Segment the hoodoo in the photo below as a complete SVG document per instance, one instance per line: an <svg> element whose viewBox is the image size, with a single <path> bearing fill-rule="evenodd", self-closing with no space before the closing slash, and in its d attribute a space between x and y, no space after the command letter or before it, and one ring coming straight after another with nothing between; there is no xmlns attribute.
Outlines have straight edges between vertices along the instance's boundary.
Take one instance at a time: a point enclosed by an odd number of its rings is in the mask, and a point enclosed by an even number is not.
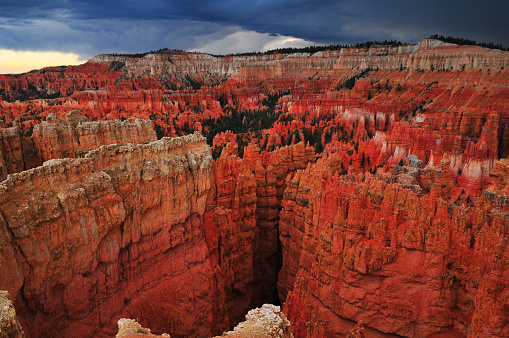
<svg viewBox="0 0 509 338"><path fill-rule="evenodd" d="M6 290L0 300L6 304L0 319L0 333L31 337L93 337L133 336L210 337L223 334L234 337L251 334L285 337L377 336L432 337L508 337L509 333L509 52L473 46L462 46L426 38L417 45L388 45L378 44L309 53L271 53L217 57L205 54L164 50L137 56L100 55L81 66L47 68L16 76L0 76L0 222L0 290Z"/></svg>

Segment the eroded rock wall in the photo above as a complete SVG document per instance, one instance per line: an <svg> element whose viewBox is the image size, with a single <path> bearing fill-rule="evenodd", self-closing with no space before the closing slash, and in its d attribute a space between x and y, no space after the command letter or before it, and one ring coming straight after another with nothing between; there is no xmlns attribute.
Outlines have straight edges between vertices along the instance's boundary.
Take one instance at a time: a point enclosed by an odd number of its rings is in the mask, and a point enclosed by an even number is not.
<svg viewBox="0 0 509 338"><path fill-rule="evenodd" d="M40 167L9 176L0 186L1 236L1 271L0 284L12 294L22 323L29 336L111 336L115 334L116 320L121 317L134 317L155 330L171 331L178 337L193 334L211 335L214 308L213 295L216 286L203 229L203 216L212 186L212 160L209 148L201 136L192 135L182 138L162 140L143 145L117 145L103 146L87 154L84 158L50 160Z"/></svg>
<svg viewBox="0 0 509 338"><path fill-rule="evenodd" d="M0 128L0 143L1 147L0 152L0 177L2 180L6 178L8 173L20 172L25 170L25 166L20 132L18 126L7 128Z"/></svg>
<svg viewBox="0 0 509 338"><path fill-rule="evenodd" d="M96 149L103 145L116 144L141 144L148 143L157 139L155 132L150 121L145 121L138 118L134 118L127 121L113 120L115 121L99 121L89 122L87 117L81 115L79 111L73 111L63 116L62 120L53 115L48 117L45 122L38 124L34 127L32 139L36 150L43 162L51 159L62 158L73 158L82 157L91 150Z"/></svg>
<svg viewBox="0 0 509 338"><path fill-rule="evenodd" d="M301 143L280 149L272 153L262 152L254 145L249 146L244 159L238 157L235 143L229 144L218 160L212 162L209 148L201 136L193 135L181 138L161 140L146 144L104 145L77 158L53 159L36 168L10 175L3 183L0 204L3 227L1 264L7 271L0 280L0 285L12 293L28 335L75 334L83 336L111 334L118 316L133 317L156 332L169 332L174 336L221 332L240 322L248 311L265 300L277 301L276 286L277 270L281 263L278 229L280 201L284 190L285 179L314 161L314 150ZM58 122L41 124L41 134L53 136L58 148L46 142L46 149L55 150L50 156L66 156L62 149L71 145L87 146L87 142L58 142L60 133L52 131L55 124L68 131L65 135L77 135L84 121Z"/></svg>
<svg viewBox="0 0 509 338"><path fill-rule="evenodd" d="M223 151L220 158L215 161L213 166L215 190L215 196L209 203L204 217L207 243L211 254L211 261L218 274L219 281L225 285L218 295L219 299L225 298L225 309L230 327L240 322L249 310L269 301L278 302L278 297L276 293L277 271L281 263L281 255L278 236L280 197L284 188L284 180L298 169L305 168L308 162L314 162L314 153L311 147L305 147L303 143L279 149L272 153L262 152L254 145L249 145L243 159L237 157L237 144L229 143Z"/></svg>
<svg viewBox="0 0 509 338"><path fill-rule="evenodd" d="M293 175L297 170L306 168L307 164L315 162L315 156L314 149L301 143L281 148L271 152L260 152L258 147L254 145L247 146L244 153L244 161L249 164L250 169L255 176L257 184L256 222L257 226L253 240L255 273L254 278L254 300L252 307L259 307L265 302L278 302L279 298L275 286L277 282L277 273L281 266L281 248L279 240L279 216L286 178Z"/></svg>
<svg viewBox="0 0 509 338"><path fill-rule="evenodd" d="M58 119L55 113L47 117L46 121L34 126L32 136L24 136L18 125L8 128L0 128L0 179L5 179L9 173L17 173L39 166L46 161L59 158L77 158L85 156L91 150L97 149L102 145L131 143L138 144L148 143L157 139L152 123L138 118L133 118L128 121L115 120L111 121L99 121L89 122L87 117L81 115L79 111L75 110L70 112Z"/></svg>
<svg viewBox="0 0 509 338"><path fill-rule="evenodd" d="M283 251L283 266L280 272L278 283L281 300L285 302L285 312L292 323L292 330L297 337L345 334L357 322L362 322L368 328L409 337L424 337L439 333L477 337L499 337L509 335L507 292L509 286L507 228L509 218L506 185L495 178L499 185L474 201L454 185L449 174L450 161L442 161L440 170L420 169L417 161L408 166L395 166L388 172L380 171L375 175L339 175L337 160L330 156L288 178L279 227ZM505 162L498 165L499 173L507 167Z"/></svg>

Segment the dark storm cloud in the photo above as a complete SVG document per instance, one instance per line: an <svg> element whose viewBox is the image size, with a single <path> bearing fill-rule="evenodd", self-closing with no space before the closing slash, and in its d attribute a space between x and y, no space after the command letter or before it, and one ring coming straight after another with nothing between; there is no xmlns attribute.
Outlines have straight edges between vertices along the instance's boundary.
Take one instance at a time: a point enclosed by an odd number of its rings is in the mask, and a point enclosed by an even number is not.
<svg viewBox="0 0 509 338"><path fill-rule="evenodd" d="M509 13L509 2L500 0L482 1L444 1L438 0L422 1L417 4L411 1L382 1L370 0L361 2L347 1L345 8L353 13L359 13L359 21L354 17L346 17L345 27L356 28L361 35L363 31L370 32L390 32L393 36L411 40L419 39L434 33L474 39L480 41L502 43L509 47L509 23L507 19L507 13Z"/></svg>
<svg viewBox="0 0 509 338"><path fill-rule="evenodd" d="M255 0L249 1L227 0L212 0L206 1L190 0L180 1L147 0L143 1L123 0L106 1L102 0L33 1L3 0L0 4L0 48L27 49L53 49L76 52L88 57L101 52L135 52L166 47L184 49L197 49L212 41L219 40L237 31L242 30L296 37L317 43L349 43L371 40L395 39L412 42L435 33L469 38L481 41L501 43L509 47L509 26L506 18L509 8L509 1L445 1L431 0L418 2L398 0L336 0L315 1L307 0Z"/></svg>

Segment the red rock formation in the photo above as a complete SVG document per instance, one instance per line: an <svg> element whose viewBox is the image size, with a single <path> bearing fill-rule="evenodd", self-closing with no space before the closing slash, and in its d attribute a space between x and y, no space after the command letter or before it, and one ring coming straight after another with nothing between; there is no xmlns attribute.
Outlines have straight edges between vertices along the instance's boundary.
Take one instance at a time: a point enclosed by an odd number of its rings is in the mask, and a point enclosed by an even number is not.
<svg viewBox="0 0 509 338"><path fill-rule="evenodd" d="M11 76L0 75L0 95L5 100L13 102L17 100L24 100L42 97L52 97L68 96L77 91L102 88L115 83L121 72L115 71L108 65L103 65L95 63L87 63L79 66L50 67L24 74Z"/></svg>
<svg viewBox="0 0 509 338"><path fill-rule="evenodd" d="M88 122L88 117L80 116L79 111L71 111L60 120L54 115L50 115L45 122L35 125L32 137L22 136L18 127L0 128L0 170L1 178L5 179L9 173L16 173L33 168L40 165L45 161L58 158L72 158L84 156L88 151L96 149L102 145L135 143L139 144L151 142L157 139L151 123L134 117L129 121L104 121Z"/></svg>
<svg viewBox="0 0 509 338"><path fill-rule="evenodd" d="M0 172L2 180L6 178L8 173L20 172L25 170L25 166L23 156L21 137L19 132L19 128L17 126L9 128L0 128L0 140L1 144L0 155Z"/></svg>
<svg viewBox="0 0 509 338"><path fill-rule="evenodd" d="M213 325L215 282L205 239L202 220L212 183L212 162L209 149L199 135L178 139L166 139L145 145L103 146L80 159L50 160L40 167L9 176L1 185L0 209L2 214L2 240L0 285L12 294L22 323L29 337L41 334L71 336L114 335L117 318L134 316L155 330L170 331L176 336L187 336L191 333L210 335Z"/></svg>
<svg viewBox="0 0 509 338"><path fill-rule="evenodd" d="M418 46L354 48L313 53L215 57L201 54L166 51L138 57L101 55L82 66L50 68L17 76L0 76L0 112L1 116L0 177L41 165L43 161L63 157L79 159L51 160L45 166L14 175L5 181L0 221L5 223L0 245L1 285L13 292L23 324L31 323L30 335L49 328L50 317L59 320L58 330L103 334L113 332L113 321L121 315L137 318L155 331L181 335L220 332L239 322L250 308L278 300L275 289L277 269L282 264L278 282L281 300L288 294L285 308L296 336L324 337L336 333L360 335L361 320L366 334L389 332L411 337L432 334L486 336L507 334L506 288L508 186L509 126L509 53L424 39ZM184 135L195 130L203 132L219 159L202 167L209 175L199 201L179 195L202 185L186 149L173 155L189 168L176 174L164 156L143 157L151 146L98 147L103 144L146 143L158 137ZM83 113L81 118L65 115L78 108ZM123 118L131 122L103 122ZM103 156L106 148L117 154ZM322 159L314 165L316 151Z"/></svg>
<svg viewBox="0 0 509 338"><path fill-rule="evenodd" d="M227 316L230 320L230 324L239 322L251 307L253 299L253 236L256 226L255 214L256 210L256 179L249 169L236 155L233 149L225 148L221 156L214 164L213 168L215 188L215 195L204 217L206 221L205 228L208 240L207 244L212 257L213 267L217 268L225 293L224 303L227 309Z"/></svg>
<svg viewBox="0 0 509 338"><path fill-rule="evenodd" d="M223 150L220 158L214 162L214 171L215 194L204 215L206 236L213 266L224 286L225 295L218 295L219 300L224 296L230 325L239 323L250 308L261 306L261 302L278 300L276 292L277 269L280 252L278 241L279 202L282 196L285 177L305 167L307 163L314 160L314 154L311 148L305 147L302 143L289 147L282 148L272 153L262 152L253 144L246 147L244 159L237 157L237 144L230 143Z"/></svg>
<svg viewBox="0 0 509 338"><path fill-rule="evenodd" d="M30 335L56 330L73 335L79 327L80 335L111 333L112 323L119 314L138 318L155 330L170 332L175 336L198 332L209 333L221 331L240 321L247 311L261 300L269 298L277 301L275 290L278 254L278 207L285 177L314 159L313 151L302 144L284 148L272 154L258 152L254 146L248 149L245 160L238 158L234 149L227 147L211 169L203 139L188 137L189 141L171 140L158 141L147 145L103 146L79 159L50 160L40 167L9 176L4 183L4 197L0 202L4 223L2 265L10 272L3 276L0 285L14 294L24 326ZM259 168L250 168L251 160L256 157ZM196 310L196 316L188 316L180 311ZM63 146L72 144L72 132L69 142L54 143ZM203 301L195 303L188 297L199 297ZM42 124L42 132L52 125ZM167 260L175 262L165 268ZM75 143L86 148L86 142Z"/></svg>
<svg viewBox="0 0 509 338"><path fill-rule="evenodd" d="M72 111L63 117L63 119L57 119L56 116L49 116L46 121L35 126L32 137L36 151L40 154L42 161L59 158L69 158L82 157L91 150L98 149L101 145L118 144L126 144L130 143L141 144L148 143L157 139L152 124L148 121L144 121L138 118L134 118L129 121L104 121L88 122L88 118L80 115L79 111Z"/></svg>
<svg viewBox="0 0 509 338"><path fill-rule="evenodd" d="M508 235L506 207L487 196L480 197L470 206L454 198L454 190L449 189L449 178L440 176L448 172L447 164L430 176L425 168L403 167L393 173L361 176L338 176L337 164L333 158L327 158L288 179L281 215L280 229L283 248L283 263L278 282L281 299L289 298L285 309L297 336L307 336L302 325L311 319L325 326L328 335L345 334L353 325L350 321L362 321L365 326L379 331L411 337L421 337L439 333L459 334L473 336L504 336L509 334L507 296L509 278L506 261L509 253L505 239ZM430 192L425 194L419 183L425 177L432 179Z"/></svg>
<svg viewBox="0 0 509 338"><path fill-rule="evenodd" d="M278 238L279 234L279 213L287 176L291 176L299 169L304 169L308 163L314 162L315 158L314 150L310 147L306 147L302 142L295 145L281 148L271 153L265 152L260 153L256 146L250 145L244 150L244 161L248 163L255 176L257 184L256 195L257 195L256 212L257 227L254 237L253 246L255 251L254 264L256 268L254 278L254 301L253 306L260 306L261 302L278 300L275 287L277 280L277 272L281 263L280 260L281 250Z"/></svg>

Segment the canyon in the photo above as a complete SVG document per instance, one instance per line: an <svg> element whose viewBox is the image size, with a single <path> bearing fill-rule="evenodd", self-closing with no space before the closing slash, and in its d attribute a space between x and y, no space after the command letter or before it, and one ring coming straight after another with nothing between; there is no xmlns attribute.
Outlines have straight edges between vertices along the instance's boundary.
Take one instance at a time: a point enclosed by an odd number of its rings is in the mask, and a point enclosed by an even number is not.
<svg viewBox="0 0 509 338"><path fill-rule="evenodd" d="M9 311L8 326L21 337L20 324L26 337L113 337L120 330L136 336L168 334L174 337L211 337L226 332L233 337L251 334L260 326L273 327L283 336L306 337L500 337L509 336L509 53L475 46L461 46L426 38L417 45L380 45L305 53L277 53L223 56L165 50L141 55L98 55L81 66L53 67L18 75L0 76L0 270L0 289L9 292L20 325Z"/></svg>

